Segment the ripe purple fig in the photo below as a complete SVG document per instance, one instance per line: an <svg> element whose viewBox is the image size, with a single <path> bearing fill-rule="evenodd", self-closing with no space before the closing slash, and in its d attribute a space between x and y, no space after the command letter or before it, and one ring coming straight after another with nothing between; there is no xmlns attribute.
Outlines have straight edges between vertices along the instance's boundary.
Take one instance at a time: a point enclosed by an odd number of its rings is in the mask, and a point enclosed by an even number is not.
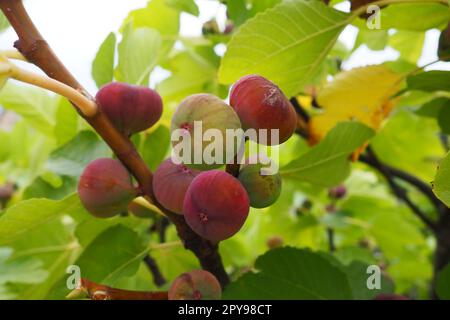
<svg viewBox="0 0 450 320"><path fill-rule="evenodd" d="M172 141L174 149L173 158L176 163L182 162L188 167L199 170L208 170L221 167L228 162L232 161L242 141L238 138L227 139L227 132L232 133L241 128L240 120L234 110L220 99L210 94L198 94L190 96L183 100L176 110L172 118L171 127ZM206 137L209 133L214 134L212 137Z"/></svg>
<svg viewBox="0 0 450 320"><path fill-rule="evenodd" d="M258 130L267 129L267 135L262 135L265 140L258 139L258 143L269 145L281 144L290 138L295 131L297 124L297 116L295 110L287 98L275 84L260 76L256 75L248 75L236 82L231 90L230 103L238 115L245 130L250 129L256 129L259 135L262 133ZM271 137L277 128L279 131L279 139L272 141Z"/></svg>
<svg viewBox="0 0 450 320"><path fill-rule="evenodd" d="M157 92L147 87L131 85L125 83L113 82L102 87L98 92L96 96L96 100L102 110L118 130L127 135L130 135L147 129L154 125L160 118L162 114L162 100Z"/></svg>
<svg viewBox="0 0 450 320"><path fill-rule="evenodd" d="M182 274L174 280L169 290L168 295L169 300L220 300L222 291L220 284L213 274L204 270L194 270L190 272Z"/></svg>
<svg viewBox="0 0 450 320"><path fill-rule="evenodd" d="M183 214L183 204L186 192L193 179L201 172L190 168L189 168L182 164L174 164L170 158L163 161L155 172L153 180L153 188L155 196L159 203L169 210L179 214Z"/></svg>
<svg viewBox="0 0 450 320"><path fill-rule="evenodd" d="M183 211L186 221L193 231L202 237L211 241L216 242L229 238L239 231L243 225L249 213L249 199L246 191L239 181L231 175L218 169L200 173L192 182L186 194L184 202Z"/></svg>
<svg viewBox="0 0 450 320"><path fill-rule="evenodd" d="M239 173L238 178L248 193L250 201L250 206L256 208L264 208L269 206L276 202L276 200L280 197L282 181L281 177L278 172L270 175L263 175L261 171L263 164L248 164L243 166Z"/></svg>
<svg viewBox="0 0 450 320"><path fill-rule="evenodd" d="M130 201L137 195L129 173L125 167L117 160L106 158L100 158L88 164L80 178L78 186L78 192L81 202L88 212L99 218L108 218L127 211L127 207Z"/></svg>

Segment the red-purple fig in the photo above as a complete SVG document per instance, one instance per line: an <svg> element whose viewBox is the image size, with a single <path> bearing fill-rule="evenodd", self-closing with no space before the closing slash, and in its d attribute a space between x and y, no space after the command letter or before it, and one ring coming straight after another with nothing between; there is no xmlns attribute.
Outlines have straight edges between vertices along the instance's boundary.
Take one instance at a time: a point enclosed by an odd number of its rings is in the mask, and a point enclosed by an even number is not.
<svg viewBox="0 0 450 320"><path fill-rule="evenodd" d="M130 85L125 83L113 82L102 87L98 92L96 96L96 100L102 110L118 130L127 135L133 134L147 129L154 125L160 118L162 114L162 100L157 92L147 87L142 86Z"/></svg>
<svg viewBox="0 0 450 320"><path fill-rule="evenodd" d="M108 218L127 211L127 207L130 201L137 195L129 173L125 167L117 160L106 158L94 160L88 164L80 178L78 186L78 192L81 202L88 212L99 218Z"/></svg>
<svg viewBox="0 0 450 320"><path fill-rule="evenodd" d="M155 172L153 179L153 188L155 196L159 203L167 209L178 214L183 214L183 204L186 192L192 181L200 172L189 168L182 164L174 164L170 158L162 162Z"/></svg>
<svg viewBox="0 0 450 320"><path fill-rule="evenodd" d="M283 143L291 137L295 131L297 124L297 118L296 111L282 91L275 84L260 76L256 75L248 75L236 82L231 90L230 103L240 118L242 126L245 130L250 129L256 129L259 136L263 132L259 131L266 128L267 132L262 138L258 136L258 143L269 145L274 145ZM279 135L278 140L272 139L272 134L277 133L272 130L278 130Z"/></svg>
<svg viewBox="0 0 450 320"><path fill-rule="evenodd" d="M188 273L184 273L175 279L170 288L168 294L169 300L220 300L222 291L220 284L214 275L207 271L203 270L194 270Z"/></svg>
<svg viewBox="0 0 450 320"><path fill-rule="evenodd" d="M249 199L246 191L239 181L231 175L218 169L200 173L192 182L186 194L184 202L183 211L186 221L193 231L202 237L211 241L216 242L229 238L239 231L245 222L249 212Z"/></svg>

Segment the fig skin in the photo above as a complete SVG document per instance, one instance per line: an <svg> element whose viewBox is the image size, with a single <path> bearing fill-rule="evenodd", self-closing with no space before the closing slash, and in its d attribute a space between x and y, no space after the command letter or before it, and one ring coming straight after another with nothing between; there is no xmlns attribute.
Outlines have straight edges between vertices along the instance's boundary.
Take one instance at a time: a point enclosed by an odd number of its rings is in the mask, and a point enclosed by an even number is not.
<svg viewBox="0 0 450 320"><path fill-rule="evenodd" d="M186 144L186 148L191 147L191 160L183 162L187 167L203 171L206 170L216 169L233 160L243 139L235 139L234 144L235 147L232 151L227 149L226 129L235 130L241 129L241 124L238 116L232 108L220 99L210 94L195 94L184 99L178 107L173 115L171 123L171 134L180 129L183 134L191 137L191 145ZM203 136L197 137L195 133L195 122L201 122L202 126L202 135L209 129L214 129L219 130L223 139L221 146L223 152L223 156L218 163L207 163L203 157L205 148L213 142L211 141L203 141ZM183 141L171 141L174 148ZM201 141L201 146L195 145L195 141ZM200 159L202 163L194 163L196 159ZM200 150L201 154L198 154Z"/></svg>
<svg viewBox="0 0 450 320"><path fill-rule="evenodd" d="M237 178L227 173L219 170L211 170L200 174L193 180L186 194L184 201L183 210L186 222L191 228L195 232L202 237L213 242L218 242L229 238L238 232L246 221L249 211L249 198L246 191Z"/></svg>
<svg viewBox="0 0 450 320"><path fill-rule="evenodd" d="M295 110L288 99L276 85L268 80L258 75L248 75L236 82L232 88L230 96L230 103L240 118L243 129L256 129L259 135L259 130L264 129L268 130L267 135L267 141L255 141L261 144L272 145L281 144L288 140L296 130L297 124L297 115ZM271 141L271 133L273 129L279 129L279 142Z"/></svg>
<svg viewBox="0 0 450 320"><path fill-rule="evenodd" d="M129 135L143 131L153 126L161 118L163 107L162 99L157 92L147 87L127 84L119 82L112 82L102 87L98 92L96 96L96 100L100 108L107 116L115 127L125 135Z"/></svg>
<svg viewBox="0 0 450 320"><path fill-rule="evenodd" d="M78 193L81 201L86 210L96 217L101 218L110 218L123 212L127 212L127 206L136 196L136 191L132 183L131 176L125 167L117 160L106 158L102 158L93 161L88 164L80 178L78 186Z"/></svg>
<svg viewBox="0 0 450 320"><path fill-rule="evenodd" d="M281 176L277 173L270 175L261 175L262 164L247 164L241 168L238 178L249 195L250 202L250 206L254 208L264 208L268 207L277 201L281 193L282 181Z"/></svg>
<svg viewBox="0 0 450 320"><path fill-rule="evenodd" d="M200 171L189 168L182 164L176 164L169 158L162 162L155 172L153 179L153 188L155 196L159 203L169 210L178 214L183 214L183 204L186 192L192 181L200 172Z"/></svg>
<svg viewBox="0 0 450 320"><path fill-rule="evenodd" d="M184 273L175 279L168 292L168 296L169 300L220 300L222 291L220 284L213 274L204 270L194 270L187 273Z"/></svg>

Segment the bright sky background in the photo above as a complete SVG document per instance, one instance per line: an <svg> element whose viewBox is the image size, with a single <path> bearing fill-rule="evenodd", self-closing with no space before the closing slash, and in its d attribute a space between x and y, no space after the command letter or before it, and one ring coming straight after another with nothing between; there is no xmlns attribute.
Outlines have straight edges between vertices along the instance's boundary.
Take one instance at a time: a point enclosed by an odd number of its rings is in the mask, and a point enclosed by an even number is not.
<svg viewBox="0 0 450 320"><path fill-rule="evenodd" d="M69 69L75 76L91 93L95 93L96 88L91 76L91 64L100 44L111 31L117 31L129 11L146 6L147 0L66 0L62 1L48 0L33 0L25 2L29 13L44 36ZM182 14L181 23L181 31L183 36L196 36L201 34L202 23L218 15L220 22L225 20L225 8L215 1L203 0L196 0L200 9L200 20L188 14ZM381 51L372 51L362 46L352 56L348 63L343 66L346 70L360 65L380 63L387 60L394 60L399 54L391 48ZM436 51L439 34L438 30L432 30L427 33L425 47L418 65L423 65L437 59ZM0 35L0 49L8 49L17 38L13 30L10 29ZM352 46L356 36L356 28L348 27L339 38L348 46ZM432 66L433 69L443 69L450 70L450 63L439 63ZM47 13L50 7L52 14ZM159 73L158 78L165 75ZM348 3L342 7L348 8Z"/></svg>

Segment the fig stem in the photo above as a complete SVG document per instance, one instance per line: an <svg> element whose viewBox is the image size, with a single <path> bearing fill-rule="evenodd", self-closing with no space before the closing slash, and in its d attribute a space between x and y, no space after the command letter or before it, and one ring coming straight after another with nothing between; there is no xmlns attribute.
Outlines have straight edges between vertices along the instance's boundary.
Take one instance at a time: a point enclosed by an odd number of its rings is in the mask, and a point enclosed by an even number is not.
<svg viewBox="0 0 450 320"><path fill-rule="evenodd" d="M10 59L20 60L23 61L28 62L28 61L25 56L24 56L16 49L9 49L11 50L6 50L0 51L0 55L2 55Z"/></svg>
<svg viewBox="0 0 450 320"><path fill-rule="evenodd" d="M63 83L48 77L22 69L15 65L10 62L11 77L17 80L23 82L54 92L60 95L65 97L75 104L85 117L93 117L97 112L97 107L96 103L84 96L83 94L69 86Z"/></svg>
<svg viewBox="0 0 450 320"><path fill-rule="evenodd" d="M149 209L156 212L162 216L165 217L166 215L156 206L149 201L144 197L138 197L133 200L133 202Z"/></svg>

